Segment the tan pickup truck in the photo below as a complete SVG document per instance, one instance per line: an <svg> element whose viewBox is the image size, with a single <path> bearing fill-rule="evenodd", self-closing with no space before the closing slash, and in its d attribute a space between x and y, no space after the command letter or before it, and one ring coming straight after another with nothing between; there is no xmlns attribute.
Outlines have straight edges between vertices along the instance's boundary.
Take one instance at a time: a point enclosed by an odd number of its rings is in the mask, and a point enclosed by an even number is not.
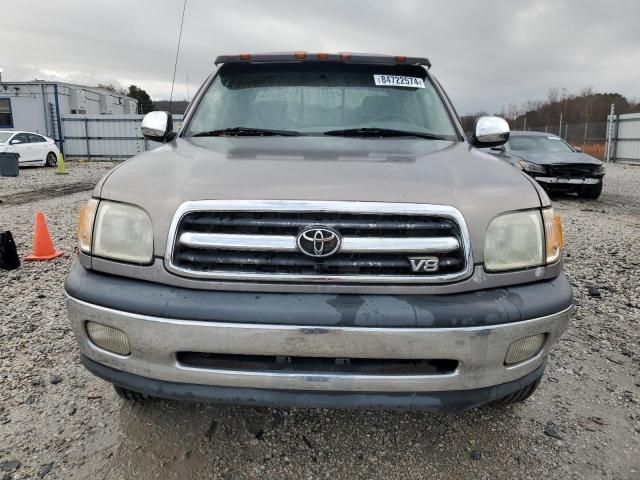
<svg viewBox="0 0 640 480"><path fill-rule="evenodd" d="M244 404L352 408L390 408L458 411L488 403L509 403L524 400L538 387L550 350L567 325L572 307L572 291L562 271L562 230L546 194L528 175L477 147L499 146L509 139L509 125L498 117L480 117L472 137L466 138L451 102L430 71L429 60L393 55L298 53L223 56L190 105L179 133L173 131L171 115L165 112L148 113L141 126L145 137L165 144L122 163L101 180L81 215L79 261L67 277L68 312L85 367L114 385L123 398L138 400L155 397Z"/></svg>

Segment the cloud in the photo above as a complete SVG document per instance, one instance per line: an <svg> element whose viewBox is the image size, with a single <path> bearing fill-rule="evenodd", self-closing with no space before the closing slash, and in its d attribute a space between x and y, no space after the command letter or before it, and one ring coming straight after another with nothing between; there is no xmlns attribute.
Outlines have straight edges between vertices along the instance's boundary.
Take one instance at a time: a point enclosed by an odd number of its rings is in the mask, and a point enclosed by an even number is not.
<svg viewBox="0 0 640 480"><path fill-rule="evenodd" d="M432 72L438 77L462 114L482 110L493 112L505 105L543 97L550 86L576 91L587 85L599 91L616 91L634 99L640 97L640 29L636 28L640 12L640 1L621 0L610 3L594 0L515 2L492 1L446 2L411 0L387 1L325 0L321 2L237 0L233 2L188 1L174 97L187 98L214 69L213 61L218 54L270 51L357 51L428 56L433 64ZM0 41L4 48L0 60L5 80L56 79L88 84L111 83L125 87L133 83L147 90L155 100L169 97L182 4L180 0L133 1L96 1L68 0L61 2L26 0L17 8L4 9Z"/></svg>

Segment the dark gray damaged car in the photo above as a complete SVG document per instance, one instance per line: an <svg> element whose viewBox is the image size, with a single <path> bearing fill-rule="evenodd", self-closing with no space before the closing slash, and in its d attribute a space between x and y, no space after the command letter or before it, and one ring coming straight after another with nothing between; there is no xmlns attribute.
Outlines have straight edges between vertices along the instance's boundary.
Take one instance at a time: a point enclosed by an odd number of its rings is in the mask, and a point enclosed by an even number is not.
<svg viewBox="0 0 640 480"><path fill-rule="evenodd" d="M490 152L505 160L531 176L549 193L575 193L582 198L597 199L600 195L603 189L605 170L603 162L589 155L575 149L558 136L544 132L524 131L513 131L505 144L491 148Z"/></svg>
<svg viewBox="0 0 640 480"><path fill-rule="evenodd" d="M66 279L68 313L86 368L114 385L122 397L139 401L152 397L258 405L352 408L386 408L460 411L487 403L504 404L525 400L538 387L549 352L567 326L572 308L572 291L562 271L562 229L546 194L530 177L477 147L502 146L510 134L504 119L481 117L470 140L466 140L454 109L423 58L298 52L287 54L236 55L217 58L218 70L204 83L188 109L180 131L174 133L170 114L152 111L141 125L146 137L166 144L122 163L102 179L82 213L79 229L79 260Z"/></svg>

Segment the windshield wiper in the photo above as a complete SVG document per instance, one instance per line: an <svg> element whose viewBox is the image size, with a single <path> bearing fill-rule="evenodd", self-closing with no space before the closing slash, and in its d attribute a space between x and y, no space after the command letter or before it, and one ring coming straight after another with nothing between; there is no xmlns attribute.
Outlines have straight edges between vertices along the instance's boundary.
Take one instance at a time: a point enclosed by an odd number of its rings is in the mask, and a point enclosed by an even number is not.
<svg viewBox="0 0 640 480"><path fill-rule="evenodd" d="M323 135L336 136L383 137L414 137L437 140L448 140L448 136L425 133L384 128L370 127L363 127L361 128L355 128L325 131Z"/></svg>
<svg viewBox="0 0 640 480"><path fill-rule="evenodd" d="M231 128L218 129L209 131L199 132L192 135L194 137L223 136L301 136L300 132L284 130L280 130L264 129L248 127L233 127Z"/></svg>

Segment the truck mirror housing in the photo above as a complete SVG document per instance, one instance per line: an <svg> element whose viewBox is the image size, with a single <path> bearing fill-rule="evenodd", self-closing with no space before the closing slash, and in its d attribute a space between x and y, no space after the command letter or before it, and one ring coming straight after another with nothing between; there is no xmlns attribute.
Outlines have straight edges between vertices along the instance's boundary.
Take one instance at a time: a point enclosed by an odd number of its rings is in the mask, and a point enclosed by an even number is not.
<svg viewBox="0 0 640 480"><path fill-rule="evenodd" d="M141 128L144 138L154 141L161 142L166 142L171 140L176 135L173 131L173 123L171 113L164 111L154 111L145 115L142 122Z"/></svg>
<svg viewBox="0 0 640 480"><path fill-rule="evenodd" d="M477 119L475 124L474 133L470 139L470 142L477 147L496 147L502 145L508 141L510 133L510 129L508 123L503 118L495 116L482 116Z"/></svg>

